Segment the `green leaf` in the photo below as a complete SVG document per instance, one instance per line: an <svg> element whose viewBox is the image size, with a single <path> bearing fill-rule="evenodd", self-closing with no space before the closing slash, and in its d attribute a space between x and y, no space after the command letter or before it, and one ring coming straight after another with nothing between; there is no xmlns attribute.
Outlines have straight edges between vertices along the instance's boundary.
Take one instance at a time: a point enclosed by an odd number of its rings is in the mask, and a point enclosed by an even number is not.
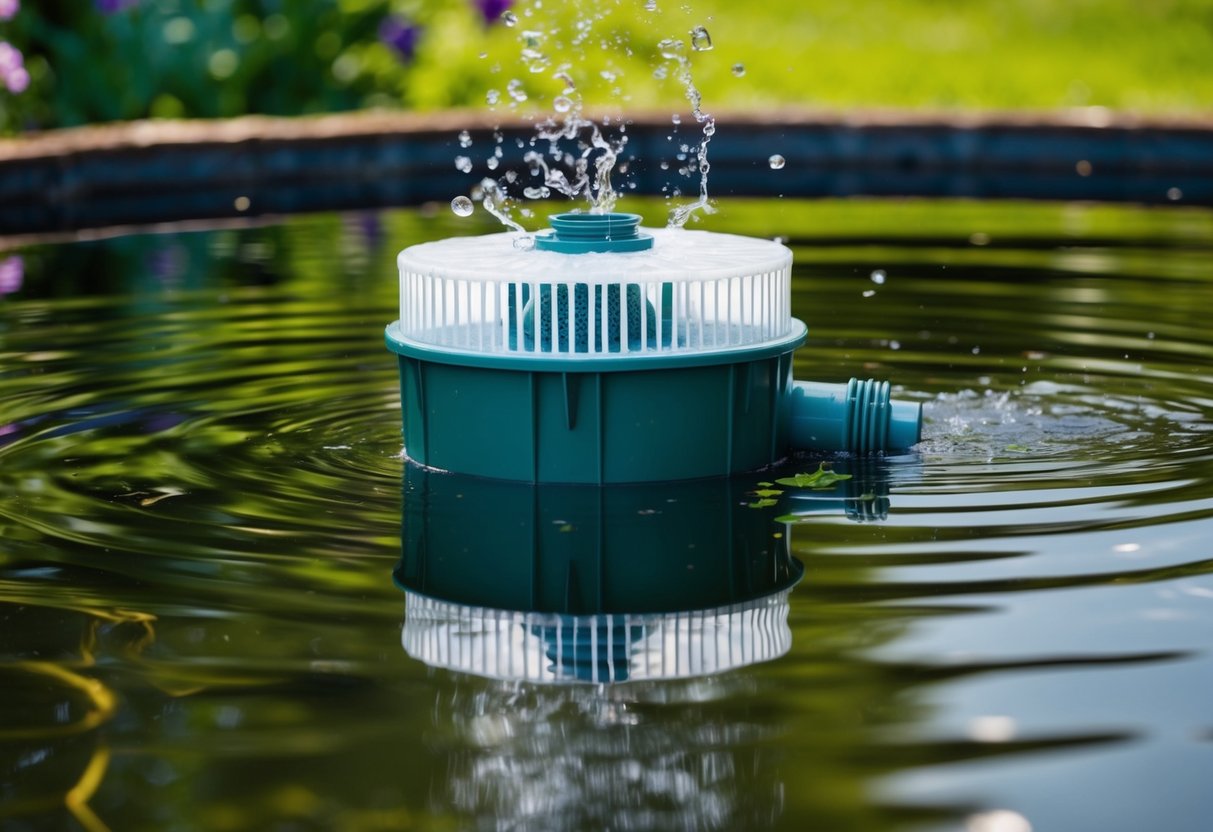
<svg viewBox="0 0 1213 832"><path fill-rule="evenodd" d="M758 486L766 488L766 487L770 487L774 484L773 483L764 481L756 483Z"/></svg>
<svg viewBox="0 0 1213 832"><path fill-rule="evenodd" d="M775 480L779 484L794 487L816 489L826 489L832 487L836 482L852 479L852 474L840 474L826 468L823 461L817 471L812 474L799 473L792 477L782 478Z"/></svg>
<svg viewBox="0 0 1213 832"><path fill-rule="evenodd" d="M766 498L768 499L761 499L749 504L749 507L757 509L765 508L777 505L778 501L774 499Z"/></svg>
<svg viewBox="0 0 1213 832"><path fill-rule="evenodd" d="M784 490L765 488L751 492L756 496L762 498L775 497L784 493Z"/></svg>
<svg viewBox="0 0 1213 832"><path fill-rule="evenodd" d="M1014 445L1007 445L1005 449L1010 452L1021 453L1029 453L1030 449L1026 446L1013 444Z"/></svg>

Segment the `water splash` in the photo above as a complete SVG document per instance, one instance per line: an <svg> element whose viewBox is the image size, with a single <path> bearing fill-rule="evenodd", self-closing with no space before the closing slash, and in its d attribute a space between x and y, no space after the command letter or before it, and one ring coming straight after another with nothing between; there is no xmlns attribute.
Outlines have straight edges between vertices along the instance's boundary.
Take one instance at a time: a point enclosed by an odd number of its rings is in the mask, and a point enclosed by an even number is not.
<svg viewBox="0 0 1213 832"><path fill-rule="evenodd" d="M575 3L570 16L544 11L541 0L534 0L501 15L502 24L515 30L514 46L518 75L502 77L502 88L487 91L486 102L493 110L500 104L535 121L535 134L529 141L517 140L523 154L522 165L504 163L499 135L495 154L485 163L496 179L487 179L472 191L472 199L485 202L485 208L510 228L521 229L515 216L529 217L524 201L546 199L556 194L573 200L583 200L589 213L612 212L621 194L635 185L627 181L627 120L605 117L595 120L586 116L582 88L605 87L612 100L628 101L627 80L622 67L646 50L610 18L622 4ZM657 80L670 79L679 85L703 134L696 145L681 147L679 173L699 176L698 198L689 204L673 207L668 220L669 227L682 227L698 213L714 213L708 194L708 145L716 129L714 117L702 110L702 96L692 80L691 54L712 50L712 37L704 25L694 25L687 39L665 38L648 61ZM545 101L550 103L550 114L536 115L526 108L542 107ZM462 149L470 146L470 135L465 131L458 136ZM465 173L470 166L461 155L455 163ZM648 3L644 8L659 15L656 3ZM615 176L625 177L622 186L612 181ZM682 14L693 13L684 5Z"/></svg>
<svg viewBox="0 0 1213 832"><path fill-rule="evenodd" d="M498 182L490 177L485 177L472 195L478 197L487 211L504 225L514 231L524 232L527 230L514 220L511 215L515 202Z"/></svg>
<svg viewBox="0 0 1213 832"><path fill-rule="evenodd" d="M682 85L685 97L690 104L693 117L702 127L702 138L696 149L696 165L699 175L699 196L694 202L676 207L671 211L667 225L672 228L683 228L695 213L701 211L706 214L715 213L715 208L710 203L708 191L708 179L710 168L708 157L708 146L716 128L714 116L702 110L702 96L693 81L690 61L683 41L676 39L665 39L658 43L659 52L668 64L658 68L664 69L672 65L674 79ZM706 37L707 49L711 49L711 42L706 30L701 25L692 30L692 47L698 51L707 51L703 48L694 46L698 33L702 32L702 37Z"/></svg>

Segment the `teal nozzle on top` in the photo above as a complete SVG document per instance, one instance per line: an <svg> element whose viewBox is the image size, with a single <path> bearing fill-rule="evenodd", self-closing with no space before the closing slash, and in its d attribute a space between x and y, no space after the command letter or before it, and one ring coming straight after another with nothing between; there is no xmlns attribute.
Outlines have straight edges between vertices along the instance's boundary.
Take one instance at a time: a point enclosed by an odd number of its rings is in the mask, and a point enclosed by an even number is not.
<svg viewBox="0 0 1213 832"><path fill-rule="evenodd" d="M578 254L594 252L633 252L647 250L653 247L653 237L639 231L640 215L628 213L587 214L581 213L563 213L548 217L553 231L535 236L535 245L537 249L569 254Z"/></svg>
<svg viewBox="0 0 1213 832"><path fill-rule="evenodd" d="M886 381L852 379L846 384L793 381L789 395L791 443L796 448L853 452L860 454L908 449L921 440L922 420L921 403L890 400L890 384Z"/></svg>

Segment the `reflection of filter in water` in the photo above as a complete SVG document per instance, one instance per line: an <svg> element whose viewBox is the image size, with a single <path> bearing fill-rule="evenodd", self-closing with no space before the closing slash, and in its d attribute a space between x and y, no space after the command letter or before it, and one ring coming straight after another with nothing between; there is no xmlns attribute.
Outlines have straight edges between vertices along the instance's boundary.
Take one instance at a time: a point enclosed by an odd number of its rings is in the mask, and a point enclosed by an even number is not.
<svg viewBox="0 0 1213 832"><path fill-rule="evenodd" d="M553 231L531 239L511 233L443 240L410 247L400 253L400 319L387 328L386 345L398 355L405 451L412 460L433 468L516 481L596 484L678 480L746 472L773 464L798 448L867 452L904 449L921 439L921 406L890 400L888 382L851 380L847 385L792 381L792 355L807 337L804 324L790 315L791 252L779 243L740 236L680 230L639 230L639 216L626 214L566 214L552 217Z"/></svg>
<svg viewBox="0 0 1213 832"><path fill-rule="evenodd" d="M769 510L751 508L757 478L735 477L596 488L513 483L434 472L417 466L404 466L401 559L393 575L407 594L403 646L413 658L457 673L443 683L434 705L435 725L449 754L431 791L438 810L475 829L766 829L783 814L785 786L772 738L783 730L756 674L725 672L776 658L791 649L788 597L804 569L790 554L789 530L781 516L806 509L783 497ZM855 494L840 487L817 494L810 511L852 515ZM862 496L888 494L886 466L877 466L851 477Z"/></svg>
<svg viewBox="0 0 1213 832"><path fill-rule="evenodd" d="M781 657L790 649L791 635L788 625L787 589L771 596L728 607L665 614L569 615L529 613L459 605L407 592L407 615L402 641L406 653L428 665L495 679L540 683L585 682L604 684L629 681L660 680L708 676Z"/></svg>
<svg viewBox="0 0 1213 832"><path fill-rule="evenodd" d="M402 644L410 655L430 665L492 678L546 683L573 682L605 683L707 676L781 656L789 650L788 593L803 574L803 566L789 555L787 535L770 514L746 507L743 486L728 478L657 486L618 486L602 489L524 485L441 474L406 465L402 557L394 575L408 597Z"/></svg>

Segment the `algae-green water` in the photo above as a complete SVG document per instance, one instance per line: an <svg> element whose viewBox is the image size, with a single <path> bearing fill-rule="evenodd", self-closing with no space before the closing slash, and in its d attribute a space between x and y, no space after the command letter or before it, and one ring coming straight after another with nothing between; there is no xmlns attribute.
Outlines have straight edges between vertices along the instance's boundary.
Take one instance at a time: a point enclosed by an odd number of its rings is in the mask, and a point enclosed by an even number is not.
<svg viewBox="0 0 1213 832"><path fill-rule="evenodd" d="M395 252L416 241L495 229L441 208L292 218L239 228L184 228L79 241L33 242L4 253L0 301L0 828L11 830L753 829L1204 832L1213 818L1213 408L1213 212L1200 209L941 201L722 201L709 229L785 238L796 256L792 309L810 328L795 374L806 379L886 378L926 408L925 440L909 454L864 461L807 456L735 484L737 507L805 566L789 598L790 649L781 657L699 677L614 684L533 684L428 666L401 647L406 599L392 579L409 523L431 522L469 539L479 583L492 583L496 522L476 500L410 507L401 449L398 378L381 331L396 315ZM821 468L854 473L846 500L810 489L760 485ZM679 512L668 557L695 532L694 512ZM638 207L659 224L665 209L656 202Z"/></svg>

